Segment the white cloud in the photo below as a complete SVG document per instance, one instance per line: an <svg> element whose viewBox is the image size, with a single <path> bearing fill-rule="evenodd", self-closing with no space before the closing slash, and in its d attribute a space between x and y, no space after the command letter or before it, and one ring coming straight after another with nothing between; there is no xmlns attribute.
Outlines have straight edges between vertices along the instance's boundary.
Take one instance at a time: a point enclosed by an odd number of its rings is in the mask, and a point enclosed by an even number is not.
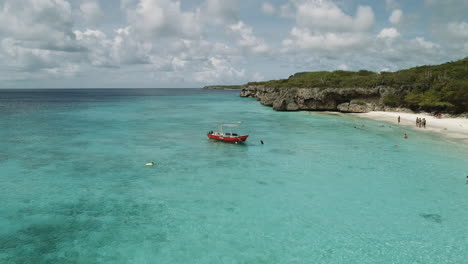
<svg viewBox="0 0 468 264"><path fill-rule="evenodd" d="M199 12L190 12L182 11L180 1L162 0L140 0L136 5L135 9L128 11L128 18L130 25L141 35L146 38L179 37L198 37L202 31L202 26Z"/></svg>
<svg viewBox="0 0 468 264"><path fill-rule="evenodd" d="M347 53L349 49L355 49L364 48L370 39L369 31L373 27L374 21L374 14L371 8L367 6L358 6L355 16L349 15L342 11L334 2L327 0L291 0L289 5L294 7L296 24L292 29L288 38L282 41L285 51L306 50L311 50L319 52L328 52Z"/></svg>
<svg viewBox="0 0 468 264"><path fill-rule="evenodd" d="M25 47L24 46L22 41L15 40L11 38L5 38L0 42L1 56L3 59L0 65L6 67L11 70L17 72L22 72L27 73L28 76L41 76L48 73L53 73L56 75L60 73L66 73L68 76L78 71L78 64L80 57L78 53L67 54L67 52Z"/></svg>
<svg viewBox="0 0 468 264"><path fill-rule="evenodd" d="M82 32L78 30L74 32L78 43L85 47L87 47L88 51L87 53L89 60L91 64L96 66L113 65L109 59L109 54L108 54L111 44L104 33L98 30L91 30L89 29Z"/></svg>
<svg viewBox="0 0 468 264"><path fill-rule="evenodd" d="M256 72L255 72L251 78L250 79L250 80L255 82L264 81L265 79L264 75L260 74L262 73Z"/></svg>
<svg viewBox="0 0 468 264"><path fill-rule="evenodd" d="M468 8L468 1L464 0L425 0L424 2L427 7L431 10L436 10L436 15L430 17L431 19L438 20L447 21L457 19L461 19L466 17L466 11Z"/></svg>
<svg viewBox="0 0 468 264"><path fill-rule="evenodd" d="M136 37L133 34L131 27L116 29L114 37L109 37L101 31L88 29L84 31L75 30L75 32L77 43L86 48L88 52L86 53L89 63L94 66L101 67L120 67L125 65L142 64L148 64L152 63L153 57L153 43L146 41L141 41Z"/></svg>
<svg viewBox="0 0 468 264"><path fill-rule="evenodd" d="M461 39L468 40L468 23L464 22L456 23L457 22L452 22L447 25L447 32L452 38L457 39Z"/></svg>
<svg viewBox="0 0 468 264"><path fill-rule="evenodd" d="M81 0L81 2L79 8L85 21L92 23L97 23L98 21L103 15L99 2L96 0Z"/></svg>
<svg viewBox="0 0 468 264"><path fill-rule="evenodd" d="M295 11L292 3L290 2L287 3L282 5L281 5L279 9L278 8L278 12L280 16L281 17L286 18L295 19Z"/></svg>
<svg viewBox="0 0 468 264"><path fill-rule="evenodd" d="M399 5L396 0L385 0L386 5L387 9L391 10L394 9L398 9L399 7Z"/></svg>
<svg viewBox="0 0 468 264"><path fill-rule="evenodd" d="M0 3L0 32L10 37L20 40L35 42L32 44L49 44L55 46L63 46L72 39L72 28L73 24L71 6L67 1L61 0L37 0L32 2L25 0L6 0Z"/></svg>
<svg viewBox="0 0 468 264"><path fill-rule="evenodd" d="M298 26L307 28L311 30L324 30L336 32L361 31L368 31L374 25L374 14L372 8L368 6L359 6L354 17L343 12L334 2L326 0L309 0L307 1L295 1L293 2L296 9L296 19Z"/></svg>
<svg viewBox="0 0 468 264"><path fill-rule="evenodd" d="M422 48L429 51L431 50L435 50L436 48L440 48L440 45L437 44L430 41L425 40L423 37L417 37L414 39L410 40L410 44L411 44L415 47Z"/></svg>
<svg viewBox="0 0 468 264"><path fill-rule="evenodd" d="M429 63L432 61L440 59L442 55L442 48L437 44L420 37L418 37L408 40L401 38L395 39L395 41L385 41L385 39L378 40L373 46L373 50L371 54L374 54L376 58L380 58L389 61L398 62L400 66L405 66L407 67L414 66L415 62L419 62L416 64L422 64Z"/></svg>
<svg viewBox="0 0 468 264"><path fill-rule="evenodd" d="M283 44L287 51L296 50L310 50L319 52L324 51L331 52L336 51L340 53L346 53L357 48L364 48L370 39L366 34L351 32L353 33L336 33L332 32L318 33L311 32L310 30L296 27L294 27L291 31L289 38L283 41Z"/></svg>
<svg viewBox="0 0 468 264"><path fill-rule="evenodd" d="M374 12L370 6L351 5L345 1L323 0L284 0L283 4L270 0L259 1L255 4L249 3L246 7L260 7L262 12L270 16L269 20L276 19L274 32L270 27L259 31L268 34L269 43L253 29L270 26L248 16L243 21L239 20L239 7L248 1L216 0L183 1L179 0L120 0L121 10L106 9L106 17L100 0L0 0L0 80L40 79L67 77L80 73L84 76L96 76L103 72L120 80L133 77L128 83L149 77L151 81L162 80L190 83L240 83L251 80L263 80L265 74L271 78L284 77L271 74L283 65L293 71L302 70L367 69L376 70L387 68L393 70L405 67L459 58L468 52L468 24L463 16L468 2L461 0L448 0L444 2L433 0L425 0L420 16L423 17L428 10L438 14L428 18L427 24L407 27L413 19L411 13L403 14L403 6L392 0L386 0L387 8L391 13L388 19L390 25L377 32L373 30L375 19ZM419 36L409 39L404 37L421 31ZM381 17L378 24L385 24L387 17ZM99 23L101 18L107 19L105 27ZM284 30L284 25L290 25L289 29ZM401 35L402 29L409 33Z"/></svg>
<svg viewBox="0 0 468 264"><path fill-rule="evenodd" d="M399 24L401 21L403 13L400 9L393 10L389 18L390 23L394 24L395 25Z"/></svg>
<svg viewBox="0 0 468 264"><path fill-rule="evenodd" d="M272 15L275 14L276 10L274 6L271 3L267 2L263 2L261 6L261 8L262 12L268 15Z"/></svg>
<svg viewBox="0 0 468 264"><path fill-rule="evenodd" d="M18 76L20 71L25 76L43 76L49 74L47 73L56 75L62 73L68 76L79 69L78 64L85 49L79 46L75 41L73 30L73 20L72 9L69 3L63 0L37 0L33 1L19 0L5 0L0 2L0 36L2 40L0 51L2 59L0 62L0 68L6 67L11 71L15 71Z"/></svg>
<svg viewBox="0 0 468 264"><path fill-rule="evenodd" d="M208 23L212 23L219 24L234 22L238 19L239 11L239 3L235 1L227 0L206 0L202 9L203 16Z"/></svg>
<svg viewBox="0 0 468 264"><path fill-rule="evenodd" d="M205 84L211 84L220 82L225 83L237 83L239 79L245 77L245 69L237 69L231 65L229 61L223 58L217 57L210 57L204 64L201 69L193 73L193 79L197 82Z"/></svg>
<svg viewBox="0 0 468 264"><path fill-rule="evenodd" d="M337 69L340 70L341 70L345 71L349 69L349 67L345 64L341 64L339 65L338 65Z"/></svg>
<svg viewBox="0 0 468 264"><path fill-rule="evenodd" d="M258 54L267 53L271 50L264 40L257 38L254 34L252 28L246 25L240 20L238 23L227 26L228 35L232 36L236 40L236 44L242 48L250 52Z"/></svg>
<svg viewBox="0 0 468 264"><path fill-rule="evenodd" d="M396 28L392 27L388 28L386 28L382 29L378 35L378 38L384 38L391 39L396 38L400 36L400 34Z"/></svg>

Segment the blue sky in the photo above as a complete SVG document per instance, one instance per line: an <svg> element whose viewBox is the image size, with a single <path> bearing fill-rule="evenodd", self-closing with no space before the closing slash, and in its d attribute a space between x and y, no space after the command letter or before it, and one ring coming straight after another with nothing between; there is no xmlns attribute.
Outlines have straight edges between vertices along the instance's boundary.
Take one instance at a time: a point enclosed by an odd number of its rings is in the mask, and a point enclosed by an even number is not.
<svg viewBox="0 0 468 264"><path fill-rule="evenodd" d="M65 88L120 87L199 87L211 84L239 84L254 81L285 78L296 72L326 70L353 70L392 71L417 65L434 64L468 57L468 1L464 0L381 0L265 0L240 1L224 0L67 0L0 0L0 88Z"/></svg>

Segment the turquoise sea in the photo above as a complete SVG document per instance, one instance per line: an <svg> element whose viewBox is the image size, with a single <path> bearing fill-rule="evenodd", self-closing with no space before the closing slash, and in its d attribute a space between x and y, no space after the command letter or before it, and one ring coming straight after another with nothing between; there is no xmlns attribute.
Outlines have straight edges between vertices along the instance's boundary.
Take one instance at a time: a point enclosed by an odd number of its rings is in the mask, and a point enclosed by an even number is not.
<svg viewBox="0 0 468 264"><path fill-rule="evenodd" d="M101 90L1 90L0 98L0 264L38 263L200 263L266 263L270 264L301 263L420 263L425 264L468 263L468 185L464 182L468 171L468 146L433 135L387 123L322 113L294 112L276 112L252 99L238 97L238 91L207 91L196 89L105 89ZM244 121L244 126L251 136L244 146L208 140L205 134L217 124ZM406 131L410 135L407 141L401 137ZM152 160L157 166L144 167Z"/></svg>

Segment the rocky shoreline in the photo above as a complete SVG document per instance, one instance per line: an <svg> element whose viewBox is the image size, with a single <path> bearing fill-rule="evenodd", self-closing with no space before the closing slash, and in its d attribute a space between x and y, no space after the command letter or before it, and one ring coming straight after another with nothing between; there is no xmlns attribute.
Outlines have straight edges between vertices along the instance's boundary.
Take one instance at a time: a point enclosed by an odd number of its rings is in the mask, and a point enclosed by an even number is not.
<svg viewBox="0 0 468 264"><path fill-rule="evenodd" d="M298 111L302 110L319 111L336 111L346 113L366 113L372 111L398 111L405 112L410 110L401 108L393 108L383 105L383 97L389 94L396 94L402 90L389 87L381 86L373 88L283 88L279 88L251 85L242 86L240 93L240 97L253 97L260 101L260 103L266 106L271 106L274 110L281 111Z"/></svg>

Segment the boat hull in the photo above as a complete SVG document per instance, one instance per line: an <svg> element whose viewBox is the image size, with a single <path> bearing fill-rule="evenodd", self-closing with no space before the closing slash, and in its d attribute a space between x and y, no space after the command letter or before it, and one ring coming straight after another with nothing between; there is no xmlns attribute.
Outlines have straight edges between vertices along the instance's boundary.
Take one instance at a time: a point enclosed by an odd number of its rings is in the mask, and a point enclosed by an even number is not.
<svg viewBox="0 0 468 264"><path fill-rule="evenodd" d="M246 141L249 135L240 136L232 137L220 136L213 134L207 134L208 138L217 140L231 143L235 143L242 142Z"/></svg>

